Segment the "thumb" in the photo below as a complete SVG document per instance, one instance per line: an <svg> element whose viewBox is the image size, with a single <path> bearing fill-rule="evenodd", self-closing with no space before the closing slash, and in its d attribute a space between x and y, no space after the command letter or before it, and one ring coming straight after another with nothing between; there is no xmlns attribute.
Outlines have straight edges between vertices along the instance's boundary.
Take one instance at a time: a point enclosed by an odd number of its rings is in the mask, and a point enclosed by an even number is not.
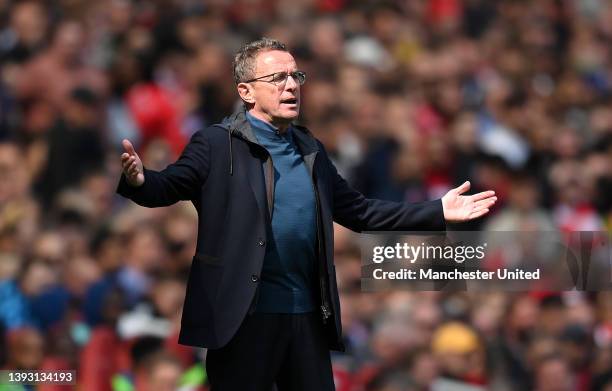
<svg viewBox="0 0 612 391"><path fill-rule="evenodd" d="M469 181L465 181L464 183L455 189L457 193L458 194L462 194L469 190L471 185Z"/></svg>
<svg viewBox="0 0 612 391"><path fill-rule="evenodd" d="M136 155L136 153L133 146L129 140L125 139L123 139L122 142L122 144L126 152L131 156Z"/></svg>

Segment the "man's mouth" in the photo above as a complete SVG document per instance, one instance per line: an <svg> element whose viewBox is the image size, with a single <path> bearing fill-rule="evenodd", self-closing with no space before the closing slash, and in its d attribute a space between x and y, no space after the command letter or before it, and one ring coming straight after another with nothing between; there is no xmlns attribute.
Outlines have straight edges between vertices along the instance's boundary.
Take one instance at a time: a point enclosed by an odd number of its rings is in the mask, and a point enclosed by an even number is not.
<svg viewBox="0 0 612 391"><path fill-rule="evenodd" d="M289 98L291 99L287 99L281 100L281 103L284 104L294 105L297 104L297 99L295 98Z"/></svg>

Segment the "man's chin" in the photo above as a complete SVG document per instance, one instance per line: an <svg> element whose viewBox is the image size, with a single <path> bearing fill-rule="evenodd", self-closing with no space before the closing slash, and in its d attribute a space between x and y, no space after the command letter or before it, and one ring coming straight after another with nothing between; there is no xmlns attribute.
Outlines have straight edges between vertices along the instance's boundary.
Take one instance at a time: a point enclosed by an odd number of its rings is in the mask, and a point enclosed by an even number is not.
<svg viewBox="0 0 612 391"><path fill-rule="evenodd" d="M285 110L281 112L278 118L285 121L290 122L298 118L299 114L299 108L295 108L297 109L293 109Z"/></svg>

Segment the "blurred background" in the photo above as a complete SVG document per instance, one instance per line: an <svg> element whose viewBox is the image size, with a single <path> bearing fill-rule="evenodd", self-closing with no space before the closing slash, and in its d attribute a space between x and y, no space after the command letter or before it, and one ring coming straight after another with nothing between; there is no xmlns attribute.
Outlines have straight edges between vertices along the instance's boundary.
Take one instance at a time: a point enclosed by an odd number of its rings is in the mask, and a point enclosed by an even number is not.
<svg viewBox="0 0 612 391"><path fill-rule="evenodd" d="M439 197L468 178L474 191L494 188L500 200L488 217L460 227L471 230L612 231L612 2L603 0L407 0L399 1L303 0L195 0L0 1L0 369L77 369L79 390L207 390L203 351L176 344L186 279L195 248L197 215L189 203L148 210L114 194L120 173L121 139L130 138L148 168L161 169L175 160L193 132L219 121L239 104L231 75L232 54L244 43L265 35L285 41L308 77L302 89L302 120L325 145L342 175L368 197L415 202ZM455 293L423 292L361 293L359 236L336 226L335 258L347 352L333 354L335 380L338 391L505 390L568 391L612 391L612 295L608 292ZM41 386L15 389L64 390L68 387Z"/></svg>

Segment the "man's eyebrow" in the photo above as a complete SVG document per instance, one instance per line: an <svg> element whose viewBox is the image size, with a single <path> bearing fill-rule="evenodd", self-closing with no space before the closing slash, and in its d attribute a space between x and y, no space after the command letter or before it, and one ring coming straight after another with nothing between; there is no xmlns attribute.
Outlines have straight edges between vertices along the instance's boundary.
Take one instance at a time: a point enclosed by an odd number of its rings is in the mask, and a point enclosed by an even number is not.
<svg viewBox="0 0 612 391"><path fill-rule="evenodd" d="M285 70L279 70L277 71L270 71L259 76L255 76L257 77L272 76L273 74L280 73L284 73L288 72Z"/></svg>
<svg viewBox="0 0 612 391"><path fill-rule="evenodd" d="M275 73L280 73L285 72L289 73L297 71L299 69L296 64L295 68L294 66L290 67L291 70L289 71L285 68L278 70L271 70L266 72L268 73L263 73L260 75L256 75L255 78L266 76L270 76Z"/></svg>

